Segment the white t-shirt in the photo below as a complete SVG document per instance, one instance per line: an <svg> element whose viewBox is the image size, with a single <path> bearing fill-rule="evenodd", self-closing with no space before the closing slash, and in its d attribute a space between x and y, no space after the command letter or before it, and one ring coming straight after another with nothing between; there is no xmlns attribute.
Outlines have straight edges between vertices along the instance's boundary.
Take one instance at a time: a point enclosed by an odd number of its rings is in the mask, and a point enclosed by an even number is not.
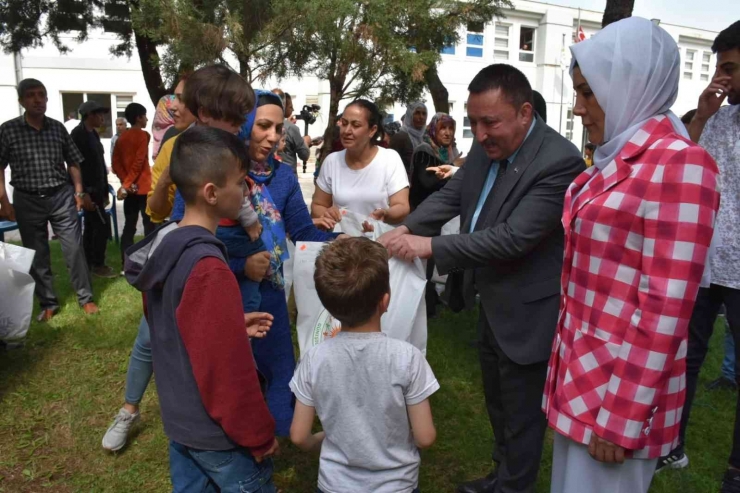
<svg viewBox="0 0 740 493"><path fill-rule="evenodd" d="M393 150L377 147L378 151L371 163L361 170L353 170L345 163L346 150L330 154L323 163L316 184L323 191L333 196L334 205L362 215L369 215L376 209L387 209L389 205L389 198L398 192L409 186L408 177L402 161L398 153Z"/></svg>
<svg viewBox="0 0 740 493"><path fill-rule="evenodd" d="M364 333L341 331L334 337L312 348L302 357L290 386L298 401L307 406L314 407L326 434L321 448L318 484L320 490L326 493L410 493L417 487L420 458L410 427L407 407L421 403L439 389L439 384L425 358L417 348L406 342L392 339L382 332Z"/></svg>

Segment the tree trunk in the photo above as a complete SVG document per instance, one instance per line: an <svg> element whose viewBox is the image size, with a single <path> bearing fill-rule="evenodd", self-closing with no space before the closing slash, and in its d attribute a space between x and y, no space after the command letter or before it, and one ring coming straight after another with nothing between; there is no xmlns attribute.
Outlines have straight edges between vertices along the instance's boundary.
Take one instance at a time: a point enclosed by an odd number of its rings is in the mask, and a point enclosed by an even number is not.
<svg viewBox="0 0 740 493"><path fill-rule="evenodd" d="M343 95L342 92L345 82L344 78L341 80L336 80L330 77L330 101L328 121L324 136L324 141L319 159L322 162L331 151L334 143L334 134L337 121L338 106Z"/></svg>
<svg viewBox="0 0 740 493"><path fill-rule="evenodd" d="M435 65L426 70L424 75L426 83L432 97L435 109L435 112L440 113L438 112L449 114L449 107L448 92L441 80L438 73L436 65Z"/></svg>
<svg viewBox="0 0 740 493"><path fill-rule="evenodd" d="M610 24L632 16L634 5L634 0L607 0L604 15L602 21L602 28L603 28Z"/></svg>
<svg viewBox="0 0 740 493"><path fill-rule="evenodd" d="M150 38L135 31L134 36L144 79L152 104L156 107L160 98L168 93L167 89L164 84L160 71L159 62L159 58L156 47L156 43Z"/></svg>

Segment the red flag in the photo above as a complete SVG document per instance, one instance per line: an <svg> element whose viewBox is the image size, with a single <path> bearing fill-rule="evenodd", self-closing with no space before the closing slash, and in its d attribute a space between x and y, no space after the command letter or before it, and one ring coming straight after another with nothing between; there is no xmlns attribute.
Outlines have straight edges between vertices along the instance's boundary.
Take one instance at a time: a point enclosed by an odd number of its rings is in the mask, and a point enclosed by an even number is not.
<svg viewBox="0 0 740 493"><path fill-rule="evenodd" d="M576 43L582 41L584 41L586 38L585 32L583 31L582 27L579 27L578 31L576 34Z"/></svg>

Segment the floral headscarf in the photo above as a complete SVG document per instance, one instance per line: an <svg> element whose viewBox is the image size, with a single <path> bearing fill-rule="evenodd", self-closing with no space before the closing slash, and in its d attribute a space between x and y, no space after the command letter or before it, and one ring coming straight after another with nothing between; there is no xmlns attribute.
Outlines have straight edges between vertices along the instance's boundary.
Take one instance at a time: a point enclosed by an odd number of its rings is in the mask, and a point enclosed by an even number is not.
<svg viewBox="0 0 740 493"><path fill-rule="evenodd" d="M436 113L426 128L423 138L424 143L428 144L431 148L436 157L444 163L449 164L453 162L460 154L456 147L454 136L452 141L448 146L444 147L439 144L437 135L440 129L447 124L453 126L453 134L456 127L456 122L452 117L445 113Z"/></svg>
<svg viewBox="0 0 740 493"><path fill-rule="evenodd" d="M175 101L175 95L167 95L160 98L156 108L152 125L153 141L153 151L152 155L153 159L156 159L165 133L170 127L174 125L174 110L173 106Z"/></svg>
<svg viewBox="0 0 740 493"><path fill-rule="evenodd" d="M272 199L267 185L274 174L276 166L275 152L279 144L279 139L264 162L251 161L249 176L255 183L250 192L250 199L263 227L262 239L271 257L269 275L274 286L279 287L285 286L281 266L289 257L287 246L286 230L280 211ZM238 136L248 146L250 141L258 107L268 104L274 104L282 108L282 100L276 95L270 92L262 90L255 90L255 95L257 102L254 109L247 115L247 119L239 131Z"/></svg>

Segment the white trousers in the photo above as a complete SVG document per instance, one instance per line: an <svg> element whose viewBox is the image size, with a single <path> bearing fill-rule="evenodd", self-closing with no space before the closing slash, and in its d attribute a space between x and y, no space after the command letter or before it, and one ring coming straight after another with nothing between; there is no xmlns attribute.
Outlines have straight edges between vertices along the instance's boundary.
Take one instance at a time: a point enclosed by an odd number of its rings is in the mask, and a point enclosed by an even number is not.
<svg viewBox="0 0 740 493"><path fill-rule="evenodd" d="M596 461L589 455L588 447L563 436L555 431L552 471L551 493L647 493L655 470L658 459L628 459L622 464L609 464Z"/></svg>

